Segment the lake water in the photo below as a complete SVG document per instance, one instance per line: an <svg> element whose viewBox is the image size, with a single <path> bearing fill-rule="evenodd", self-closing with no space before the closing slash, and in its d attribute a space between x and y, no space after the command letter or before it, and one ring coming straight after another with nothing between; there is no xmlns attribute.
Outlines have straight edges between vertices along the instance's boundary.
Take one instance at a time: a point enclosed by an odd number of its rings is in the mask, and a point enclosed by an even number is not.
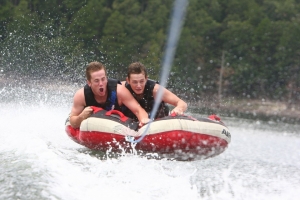
<svg viewBox="0 0 300 200"><path fill-rule="evenodd" d="M188 199L300 199L300 126L276 122L264 122L257 120L238 119L221 117L223 122L228 126L231 132L232 140L227 150L219 156L210 159L187 162L148 159L139 157L135 155L126 155L117 159L113 158L105 160L99 158L98 154L93 152L74 142L67 136L64 130L64 122L70 110L73 96L76 86L68 88L32 82L22 82L12 85L6 83L0 86L0 160L0 199L55 199L59 200L106 199L165 199ZM205 117L199 114L190 114L196 117Z"/></svg>

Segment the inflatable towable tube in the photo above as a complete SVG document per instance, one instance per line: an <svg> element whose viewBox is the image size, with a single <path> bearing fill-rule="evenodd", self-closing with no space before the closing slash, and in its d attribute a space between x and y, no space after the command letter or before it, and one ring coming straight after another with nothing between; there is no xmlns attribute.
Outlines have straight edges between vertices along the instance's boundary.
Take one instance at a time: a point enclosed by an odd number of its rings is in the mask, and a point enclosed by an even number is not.
<svg viewBox="0 0 300 200"><path fill-rule="evenodd" d="M106 152L108 151L116 153L127 152L133 152L133 148L137 151L145 155L151 153L157 154L160 158L169 158L179 160L197 160L217 156L226 150L231 140L231 136L228 129L218 116L212 115L207 118L196 119L190 116L182 115L172 115L162 118L154 120L147 129L147 124L139 129L138 123L127 117L119 111L115 110L107 111L93 106L94 113L90 117L82 121L80 128L74 129L67 119L65 126L66 133L76 142L90 149L99 150ZM142 140L133 146L130 141L140 138L142 134L147 134Z"/></svg>

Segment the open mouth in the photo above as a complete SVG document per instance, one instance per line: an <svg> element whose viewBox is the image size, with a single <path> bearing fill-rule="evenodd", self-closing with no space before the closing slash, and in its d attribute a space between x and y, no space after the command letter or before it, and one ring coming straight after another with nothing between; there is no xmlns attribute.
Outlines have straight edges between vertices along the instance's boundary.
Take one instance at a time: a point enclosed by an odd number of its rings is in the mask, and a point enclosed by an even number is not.
<svg viewBox="0 0 300 200"><path fill-rule="evenodd" d="M101 93L102 92L105 90L102 88L99 89Z"/></svg>

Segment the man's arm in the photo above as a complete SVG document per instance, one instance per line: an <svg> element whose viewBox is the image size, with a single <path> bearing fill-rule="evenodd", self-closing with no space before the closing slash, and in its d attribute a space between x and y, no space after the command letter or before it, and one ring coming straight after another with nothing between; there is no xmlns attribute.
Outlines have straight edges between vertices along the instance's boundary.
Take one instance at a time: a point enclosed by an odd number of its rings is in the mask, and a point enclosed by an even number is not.
<svg viewBox="0 0 300 200"><path fill-rule="evenodd" d="M70 123L73 128L79 128L82 121L91 115L92 111L93 111L92 108L88 107L84 108L86 104L85 105L84 91L82 87L81 89L76 92L74 96L72 110L71 108L70 119Z"/></svg>
<svg viewBox="0 0 300 200"><path fill-rule="evenodd" d="M117 93L119 104L119 105L123 104L133 112L137 117L141 125L148 123L150 120L147 113L134 98L131 94L128 89L121 85L117 85Z"/></svg>
<svg viewBox="0 0 300 200"><path fill-rule="evenodd" d="M171 111L171 113L175 113L179 115L181 115L186 111L187 107L187 103L185 102L173 93L165 88L163 88L162 102L163 100L164 102L172 105L176 107ZM154 88L153 93L154 98L156 98L157 93L160 87L163 87L158 84L156 84Z"/></svg>

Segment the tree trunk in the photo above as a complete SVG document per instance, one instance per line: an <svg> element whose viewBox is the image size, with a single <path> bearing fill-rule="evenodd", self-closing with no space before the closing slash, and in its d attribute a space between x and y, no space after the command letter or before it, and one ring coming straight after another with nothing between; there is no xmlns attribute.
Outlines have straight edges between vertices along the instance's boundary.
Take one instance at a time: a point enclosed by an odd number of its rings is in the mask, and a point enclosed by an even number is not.
<svg viewBox="0 0 300 200"><path fill-rule="evenodd" d="M218 107L220 107L222 99L222 86L223 74L224 68L225 56L225 52L223 49L222 53L221 64L220 72L219 81L218 96Z"/></svg>

